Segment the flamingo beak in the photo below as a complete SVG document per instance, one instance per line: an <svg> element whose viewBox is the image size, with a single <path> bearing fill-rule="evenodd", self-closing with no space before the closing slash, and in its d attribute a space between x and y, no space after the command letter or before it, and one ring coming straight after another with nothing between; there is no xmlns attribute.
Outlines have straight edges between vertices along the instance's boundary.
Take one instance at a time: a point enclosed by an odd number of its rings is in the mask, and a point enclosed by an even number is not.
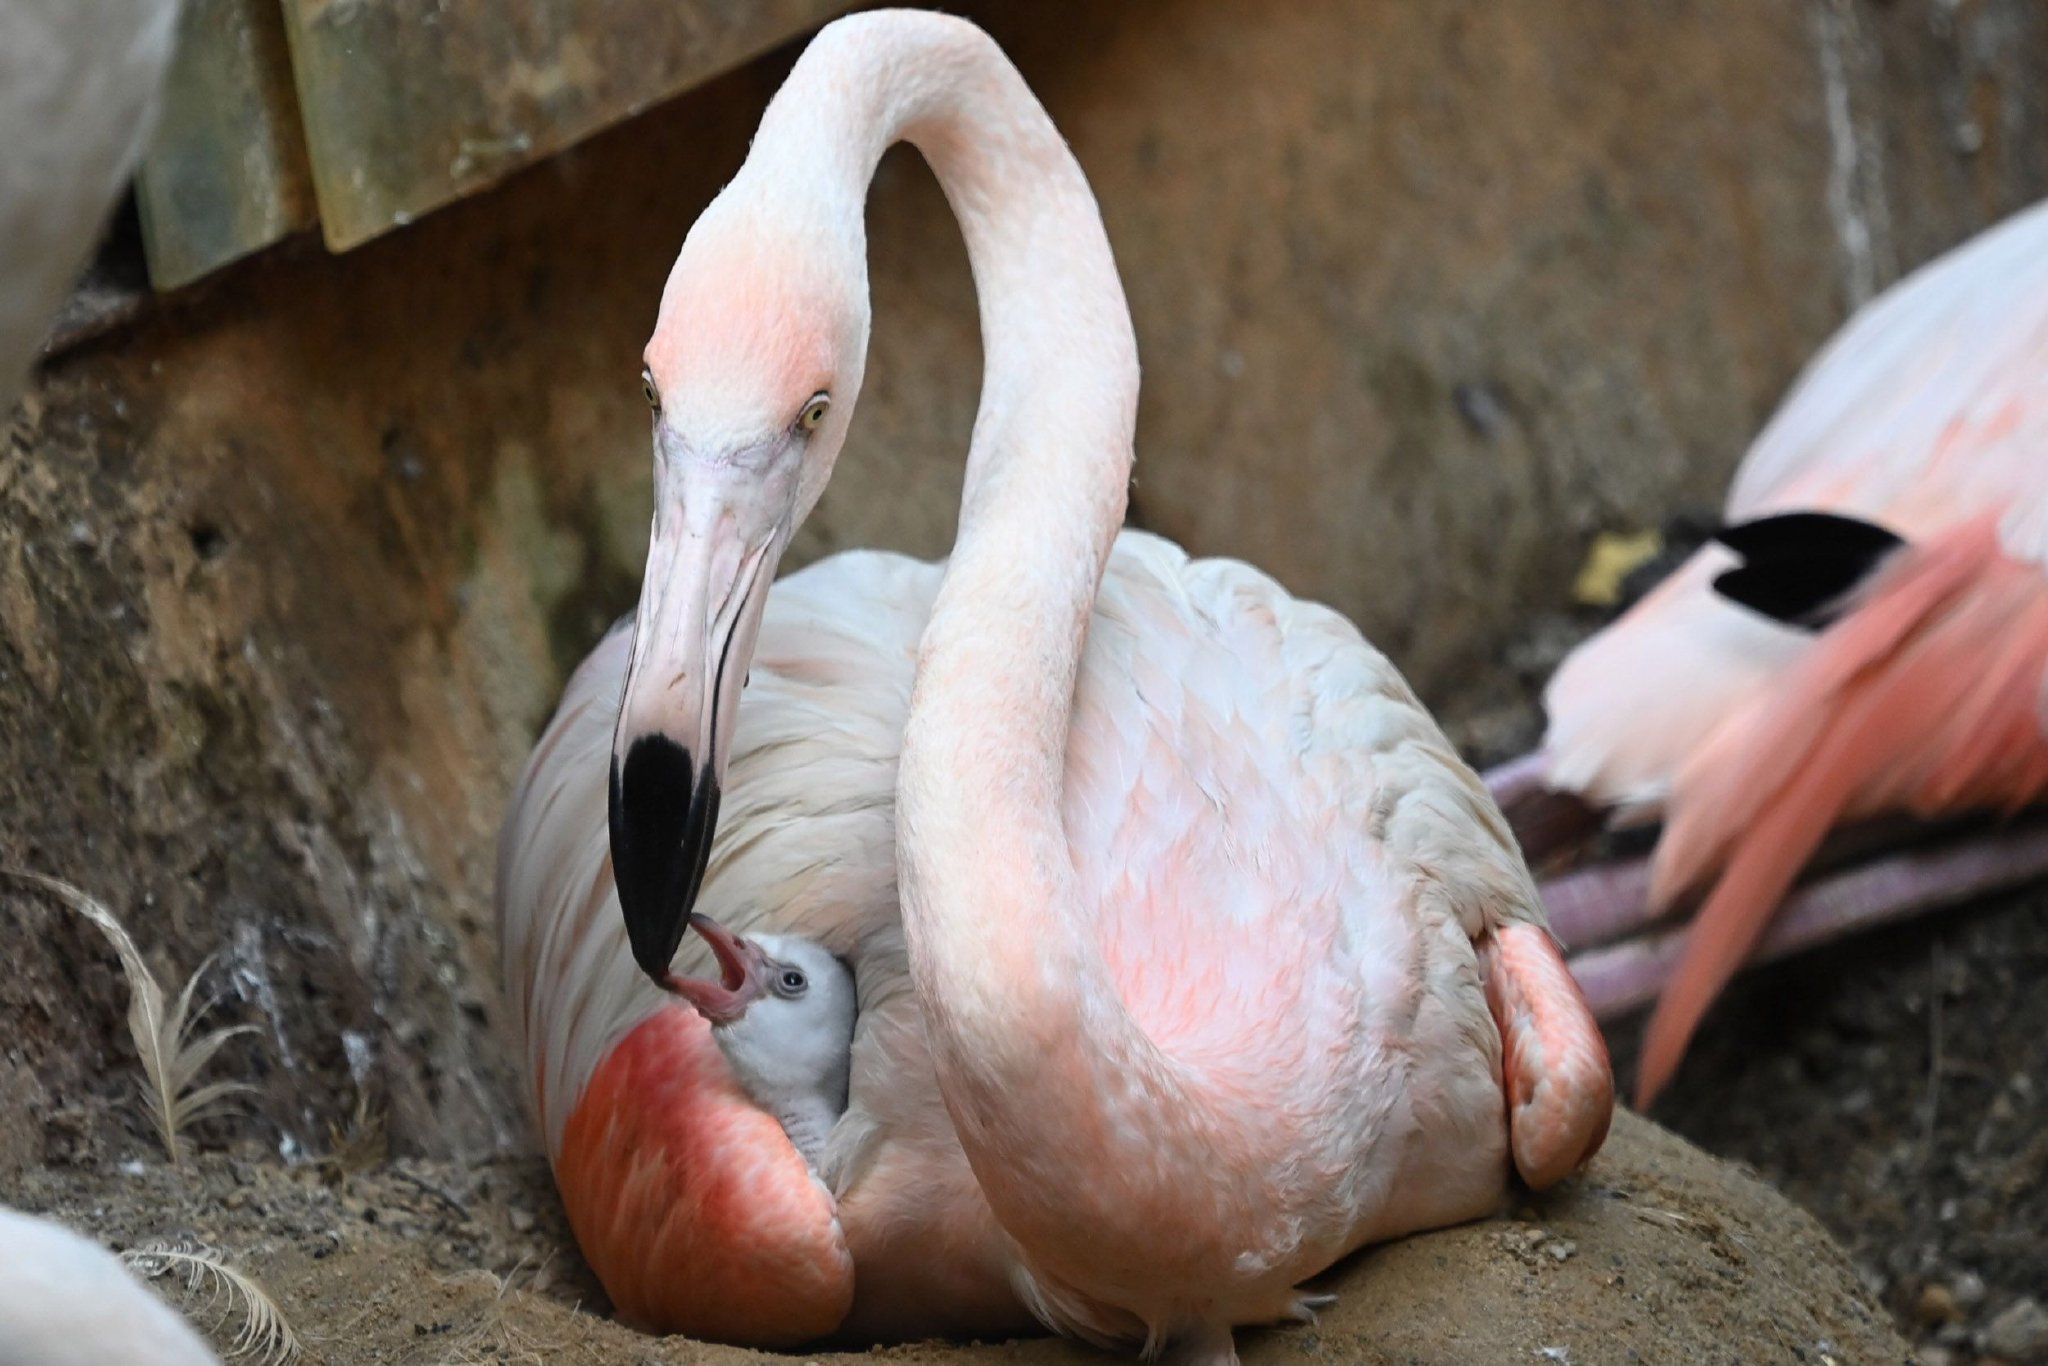
<svg viewBox="0 0 2048 1366"><path fill-rule="evenodd" d="M692 914L687 920L712 949L721 977L717 982L696 978L665 976L664 987L686 1000L714 1026L730 1025L741 1019L750 1004L764 994L769 964L764 952L755 944L728 931L712 919L702 914Z"/></svg>
<svg viewBox="0 0 2048 1366"><path fill-rule="evenodd" d="M635 638L614 739L609 786L609 824L614 878L635 962L656 983L665 982L708 867L733 727L773 573L788 535L787 509L776 506L776 490L751 483L742 469L664 453L665 468L685 467L665 479L657 512L635 624Z"/></svg>

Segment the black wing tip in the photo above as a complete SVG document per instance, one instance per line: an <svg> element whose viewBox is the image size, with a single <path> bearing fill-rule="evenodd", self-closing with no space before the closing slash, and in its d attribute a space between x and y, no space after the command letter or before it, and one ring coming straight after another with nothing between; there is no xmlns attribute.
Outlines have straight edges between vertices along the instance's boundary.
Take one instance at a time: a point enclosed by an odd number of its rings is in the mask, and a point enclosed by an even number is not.
<svg viewBox="0 0 2048 1366"><path fill-rule="evenodd" d="M608 789L608 815L614 879L634 961L651 979L662 980L683 937L708 861L718 804L718 786L708 769L700 772L688 749L663 734L651 733L637 737L628 748L623 764L613 756Z"/></svg>
<svg viewBox="0 0 2048 1366"><path fill-rule="evenodd" d="M1862 584L1892 552L1907 544L1901 537L1876 523L1832 513L1795 510L1722 527L1713 538L1743 557L1744 563L1715 577L1713 588L1721 597L1783 624L1818 632L1841 617L1846 597Z"/></svg>
<svg viewBox="0 0 2048 1366"><path fill-rule="evenodd" d="M1758 556L1816 556L1875 558L1905 544L1902 538L1877 523L1840 514L1800 509L1724 525L1715 531L1714 538L1746 558Z"/></svg>

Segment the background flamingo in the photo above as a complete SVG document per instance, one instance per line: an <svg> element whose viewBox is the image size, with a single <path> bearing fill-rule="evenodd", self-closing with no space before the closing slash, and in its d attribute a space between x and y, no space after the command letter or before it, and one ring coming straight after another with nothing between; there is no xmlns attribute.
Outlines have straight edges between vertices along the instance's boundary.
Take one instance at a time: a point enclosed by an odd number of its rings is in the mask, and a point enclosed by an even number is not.
<svg viewBox="0 0 2048 1366"><path fill-rule="evenodd" d="M1771 914L1832 829L1899 813L1927 820L2020 811L2048 790L2048 204L2027 210L1913 274L1858 313L1818 356L1745 459L1727 501L1729 531L1563 663L1544 694L1550 722L1541 752L1489 775L1534 858L1553 852L1563 826L1547 792L1571 793L1629 823L1662 816L1665 826L1650 864L1593 870L1545 885L1559 932L1575 949L1635 927L1697 889L1709 890L1690 933L1580 956L1573 964L1597 1002L1625 1007L1648 967L1673 973L1649 1023L1638 1075L1638 1103L1648 1103L1670 1077L1707 1006L1754 947L1782 952L1857 924L1950 902L2048 871L2048 833L2028 824L1844 873L1802 892L1774 927Z"/></svg>
<svg viewBox="0 0 2048 1366"><path fill-rule="evenodd" d="M87 6L68 0L11 0L0 12L0 131L8 150L0 160L0 416L11 409L65 292L73 286L147 143L165 70L172 54L178 10L177 0L140 0L115 6ZM217 1359L179 1315L137 1283L113 1255L61 1225L0 1208L0 1359L60 1366L117 1359L143 1366L216 1366Z"/></svg>
<svg viewBox="0 0 2048 1366"><path fill-rule="evenodd" d="M1559 1179L1599 1146L1611 1101L1604 1048L1543 927L1533 888L1497 812L1390 666L1344 622L1237 563L1191 560L1155 537L1120 535L1137 377L1129 320L1091 194L1045 114L985 34L931 13L868 13L824 30L767 112L745 168L690 232L647 351L660 497L636 632L611 635L580 669L521 782L501 845L501 910L513 1009L552 1159L582 1245L624 1312L645 1322L755 1341L1013 1327L1029 1313L1070 1332L1229 1359L1233 1325L1304 1313L1297 1284L1365 1240L1480 1214L1500 1198L1510 1159L1537 1185ZM899 137L925 151L962 220L982 300L987 367L955 554L945 569L880 555L837 556L767 591L781 549L827 480L860 385L868 323L861 203L876 160ZM622 937L651 981L705 962L698 945L674 957L693 904L742 932L763 920L850 958L861 990L848 1113L829 1142L821 1186L775 1124L740 1092L698 1017L635 976ZM599 811L608 741L610 866Z"/></svg>
<svg viewBox="0 0 2048 1366"><path fill-rule="evenodd" d="M178 14L177 0L121 0L92 6L72 0L11 0L0 12L0 134L6 137L7 155L0 159L0 414L11 408L54 314L97 244L111 207L127 186L153 130L159 93L173 50Z"/></svg>
<svg viewBox="0 0 2048 1366"><path fill-rule="evenodd" d="M219 1366L219 1360L184 1319L134 1278L115 1255L57 1223L0 1208L0 1358L0 1362L39 1366L100 1366L111 1361L142 1366Z"/></svg>

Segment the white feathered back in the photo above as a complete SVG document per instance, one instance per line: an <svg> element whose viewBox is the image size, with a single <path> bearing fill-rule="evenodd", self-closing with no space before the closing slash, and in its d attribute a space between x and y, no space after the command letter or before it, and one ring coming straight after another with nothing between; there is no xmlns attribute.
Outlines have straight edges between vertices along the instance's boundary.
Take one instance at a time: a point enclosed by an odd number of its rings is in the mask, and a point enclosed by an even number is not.
<svg viewBox="0 0 2048 1366"><path fill-rule="evenodd" d="M183 1318L135 1279L112 1253L57 1223L0 1207L0 1366L219 1366L219 1360Z"/></svg>

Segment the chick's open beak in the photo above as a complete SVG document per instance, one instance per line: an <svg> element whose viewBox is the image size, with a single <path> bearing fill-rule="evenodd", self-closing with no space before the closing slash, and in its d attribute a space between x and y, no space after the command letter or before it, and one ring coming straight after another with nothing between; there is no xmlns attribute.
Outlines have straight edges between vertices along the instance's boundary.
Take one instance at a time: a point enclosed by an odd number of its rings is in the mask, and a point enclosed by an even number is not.
<svg viewBox="0 0 2048 1366"><path fill-rule="evenodd" d="M714 1026L733 1023L743 1016L749 1005L765 993L769 966L765 953L755 944L728 931L706 915L692 913L688 922L709 944L721 974L718 982L666 974L662 985L688 1002Z"/></svg>

